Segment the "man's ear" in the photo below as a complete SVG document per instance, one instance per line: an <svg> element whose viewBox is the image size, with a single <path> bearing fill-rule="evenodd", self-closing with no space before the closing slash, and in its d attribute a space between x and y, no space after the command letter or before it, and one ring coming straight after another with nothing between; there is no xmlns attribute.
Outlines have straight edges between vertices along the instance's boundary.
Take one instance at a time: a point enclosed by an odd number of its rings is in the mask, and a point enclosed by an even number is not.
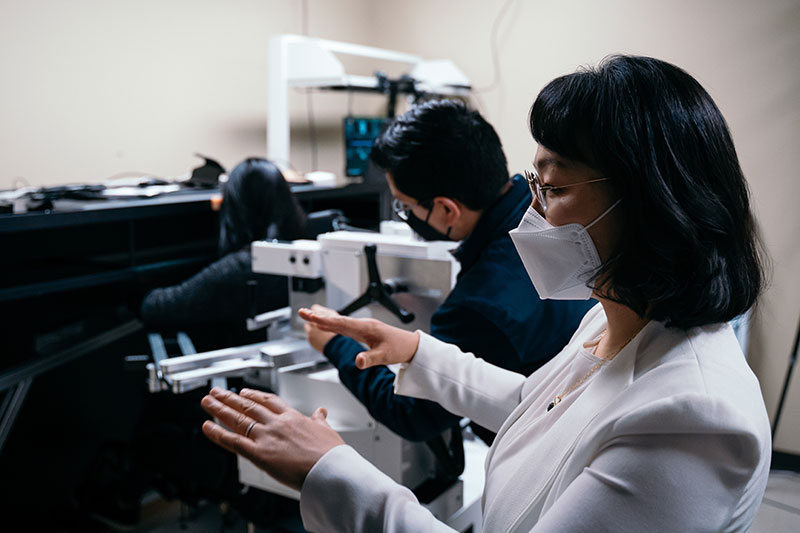
<svg viewBox="0 0 800 533"><path fill-rule="evenodd" d="M438 208L440 211L440 217L444 215L444 223L452 227L461 217L464 208L460 202L446 197L435 197L433 200L435 207L438 203Z"/></svg>

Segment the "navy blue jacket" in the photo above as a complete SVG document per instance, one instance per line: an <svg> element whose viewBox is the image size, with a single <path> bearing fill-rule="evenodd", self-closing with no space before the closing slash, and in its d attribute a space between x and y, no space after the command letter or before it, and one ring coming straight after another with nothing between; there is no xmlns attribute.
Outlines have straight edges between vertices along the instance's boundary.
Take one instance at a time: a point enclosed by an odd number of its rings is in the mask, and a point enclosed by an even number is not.
<svg viewBox="0 0 800 533"><path fill-rule="evenodd" d="M431 319L431 335L506 369L528 375L561 351L577 328L582 317L596 301L568 301L540 300L508 234L510 230L516 228L531 202L531 196L526 179L516 175L508 192L484 211L472 233L453 253L461 266L456 285ZM415 441L428 440L457 424L460 418L450 413L434 402L396 395L393 391L394 374L385 365L360 371L355 365L355 357L364 348L352 339L337 335L324 346L324 355L338 368L341 381L365 406L374 418L402 437Z"/></svg>

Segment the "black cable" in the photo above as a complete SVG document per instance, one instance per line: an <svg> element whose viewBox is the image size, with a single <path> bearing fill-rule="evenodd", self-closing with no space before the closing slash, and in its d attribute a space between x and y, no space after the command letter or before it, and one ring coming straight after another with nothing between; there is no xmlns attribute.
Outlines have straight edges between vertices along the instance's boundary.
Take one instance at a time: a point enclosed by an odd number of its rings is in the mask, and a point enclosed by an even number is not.
<svg viewBox="0 0 800 533"><path fill-rule="evenodd" d="M789 360L789 364L779 401L776 411L772 431L773 442L777 431L777 430L780 417L782 413L786 396L790 383L792 374L798 354L798 350L800 347L800 323L799 323L793 345Z"/></svg>
<svg viewBox="0 0 800 533"><path fill-rule="evenodd" d="M494 77L491 83L485 87L481 88L477 88L474 92L487 92L500 83L501 78L501 74L499 66L499 54L497 40L497 35L501 23L508 9L516 0L507 0L498 13L492 27L490 39L491 52L494 75Z"/></svg>

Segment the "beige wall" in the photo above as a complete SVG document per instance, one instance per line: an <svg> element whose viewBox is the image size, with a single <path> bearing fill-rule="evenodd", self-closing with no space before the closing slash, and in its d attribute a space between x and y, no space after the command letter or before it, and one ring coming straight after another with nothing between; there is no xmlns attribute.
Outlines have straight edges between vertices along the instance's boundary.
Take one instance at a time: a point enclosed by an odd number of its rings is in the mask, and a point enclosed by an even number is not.
<svg viewBox="0 0 800 533"><path fill-rule="evenodd" d="M84 0L80 1L34 0L27 2L0 0L0 118L0 161L0 190L21 183L20 178L34 186L60 183L96 181L124 172L170 177L183 175L201 162L192 154L199 152L215 158L229 168L245 157L266 154L267 52L270 35L302 32L302 2L298 0L180 0L156 1ZM366 41L368 25L360 14L369 0L309 1L308 28L315 36L357 42ZM345 95L313 95L317 115L321 165L342 168L340 113L333 128L331 114L347 105ZM304 93L294 91L290 99L293 110L293 163L306 172L311 164ZM376 101L360 99L359 104L375 107Z"/></svg>
<svg viewBox="0 0 800 533"><path fill-rule="evenodd" d="M265 152L267 38L274 33L301 33L302 0L129 2L96 0L77 2L3 0L0 22L0 118L1 188L9 188L18 176L35 185L98 180L127 170L170 177L183 174L197 164L194 151L210 155L229 167L244 157ZM770 413L774 412L800 314L800 245L799 179L800 153L800 0L701 0L584 0L568 1L513 0L498 31L500 83L477 96L477 104L499 131L513 172L527 166L535 149L526 128L526 113L538 90L550 79L616 51L651 55L679 64L698 78L715 98L729 122L753 194L754 204L773 262L772 284L755 319L748 359L760 378ZM505 2L478 0L308 0L311 35L455 60L479 89L493 82L490 29ZM313 99L320 142L320 168L342 169L340 120L348 101L343 94L314 94ZM797 371L775 446L800 454L800 375ZM304 94L292 93L293 163L301 170L311 169ZM353 99L356 113L380 111L380 98L359 96Z"/></svg>

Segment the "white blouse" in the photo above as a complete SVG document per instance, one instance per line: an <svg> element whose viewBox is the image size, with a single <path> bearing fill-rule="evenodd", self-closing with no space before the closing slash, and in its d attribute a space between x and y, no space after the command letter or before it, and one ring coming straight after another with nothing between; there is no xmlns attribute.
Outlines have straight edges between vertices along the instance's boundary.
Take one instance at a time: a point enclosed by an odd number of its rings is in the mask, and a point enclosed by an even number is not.
<svg viewBox="0 0 800 533"><path fill-rule="evenodd" d="M518 468L512 459L514 454L519 453L519 449L529 446L536 446L538 440L544 437L547 432L578 397L608 361L597 357L588 348L580 347L570 363L557 371L550 382L542 391L538 398L531 403L531 407L524 411L504 435L502 441L497 443L486 465L486 480L484 492L484 500L494 501L501 498L506 486L514 479ZM555 398L572 387L588 374L596 365L600 365L593 373L575 388L562 397L561 401L548 411L547 407L554 402Z"/></svg>

